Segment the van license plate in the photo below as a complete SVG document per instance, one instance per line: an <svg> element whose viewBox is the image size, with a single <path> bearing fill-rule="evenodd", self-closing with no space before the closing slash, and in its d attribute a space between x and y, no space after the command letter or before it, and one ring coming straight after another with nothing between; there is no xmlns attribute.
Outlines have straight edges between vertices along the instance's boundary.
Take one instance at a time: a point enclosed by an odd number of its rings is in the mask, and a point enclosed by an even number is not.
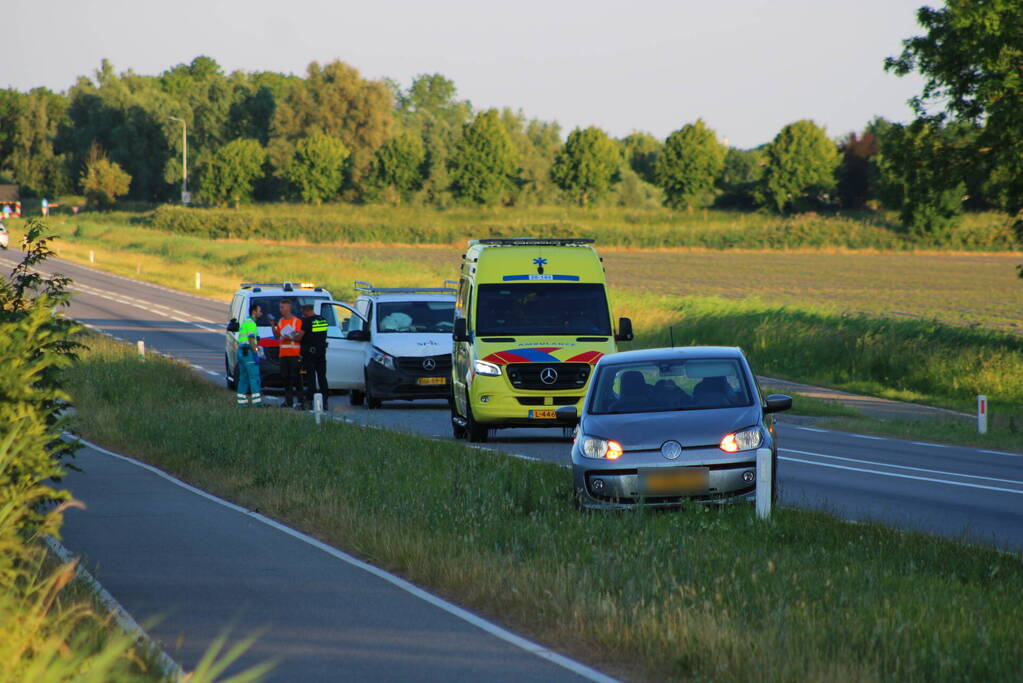
<svg viewBox="0 0 1023 683"><path fill-rule="evenodd" d="M529 411L529 417L535 419L556 419L557 415L555 409L538 409Z"/></svg>
<svg viewBox="0 0 1023 683"><path fill-rule="evenodd" d="M447 382L447 377L422 377L417 379L417 384L422 385L445 385Z"/></svg>
<svg viewBox="0 0 1023 683"><path fill-rule="evenodd" d="M641 471L641 488L644 493L652 495L667 495L688 493L706 490L709 482L709 470L705 468L673 468L668 470L656 471Z"/></svg>

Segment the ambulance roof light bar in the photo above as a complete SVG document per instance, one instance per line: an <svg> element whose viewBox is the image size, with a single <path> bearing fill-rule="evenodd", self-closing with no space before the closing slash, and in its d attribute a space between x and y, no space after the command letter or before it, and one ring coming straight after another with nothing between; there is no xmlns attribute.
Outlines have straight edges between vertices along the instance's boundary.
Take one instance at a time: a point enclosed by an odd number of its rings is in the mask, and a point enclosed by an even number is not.
<svg viewBox="0 0 1023 683"><path fill-rule="evenodd" d="M470 245L477 244L491 246L564 246L592 244L595 240L591 238L486 238L470 241Z"/></svg>

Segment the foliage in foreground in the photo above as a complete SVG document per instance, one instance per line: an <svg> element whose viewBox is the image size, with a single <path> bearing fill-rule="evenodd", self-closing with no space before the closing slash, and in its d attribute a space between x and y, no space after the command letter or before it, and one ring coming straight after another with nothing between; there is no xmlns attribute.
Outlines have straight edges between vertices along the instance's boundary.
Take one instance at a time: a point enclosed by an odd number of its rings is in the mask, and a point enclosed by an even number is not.
<svg viewBox="0 0 1023 683"><path fill-rule="evenodd" d="M186 367L158 358L140 364L126 347L102 339L68 377L75 399L83 406L76 423L84 433L304 529L564 649L603 665L630 667L625 673L659 679L732 681L1007 680L1016 678L1023 658L1017 633L1023 580L1018 557L869 524L849 525L824 514L781 509L770 523L757 523L748 505L717 509L695 508L672 514L580 514L570 506L568 471L553 465L529 463L448 443L337 422L317 428L305 416L235 410L221 392ZM220 444L214 453L207 445L212 437Z"/></svg>

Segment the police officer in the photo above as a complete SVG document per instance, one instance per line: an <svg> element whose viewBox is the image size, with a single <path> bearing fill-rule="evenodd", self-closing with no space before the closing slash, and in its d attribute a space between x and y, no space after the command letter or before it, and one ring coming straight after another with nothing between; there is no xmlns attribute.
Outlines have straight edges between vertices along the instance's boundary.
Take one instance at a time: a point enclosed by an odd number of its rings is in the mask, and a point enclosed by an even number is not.
<svg viewBox="0 0 1023 683"><path fill-rule="evenodd" d="M237 390L236 397L238 406L246 406L250 398L252 407L262 405L261 393L260 371L258 361L258 326L256 322L261 315L261 308L259 304L253 304L250 308L250 315L240 325L237 335L238 346L237 355Z"/></svg>
<svg viewBox="0 0 1023 683"><path fill-rule="evenodd" d="M314 307L310 302L302 305L302 334L300 342L301 346L302 368L305 391L305 408L309 409L312 405L314 394L318 393L322 394L324 411L328 409L329 389L326 376L327 320L314 312Z"/></svg>

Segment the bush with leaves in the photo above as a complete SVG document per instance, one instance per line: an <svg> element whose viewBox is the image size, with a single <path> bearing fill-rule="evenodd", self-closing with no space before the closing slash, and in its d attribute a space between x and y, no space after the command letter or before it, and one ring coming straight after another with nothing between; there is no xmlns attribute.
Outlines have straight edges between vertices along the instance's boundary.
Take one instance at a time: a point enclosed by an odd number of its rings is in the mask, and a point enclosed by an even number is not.
<svg viewBox="0 0 1023 683"><path fill-rule="evenodd" d="M496 108L481 113L470 123L463 127L463 135L449 161L451 177L451 188L455 196L464 202L482 205L494 205L507 199L514 185L513 180L517 170L517 156L507 131Z"/></svg>
<svg viewBox="0 0 1023 683"><path fill-rule="evenodd" d="M705 206L713 200L715 185L724 167L727 148L718 141L716 133L700 119L694 123L686 125L669 135L657 159L656 172L658 185L664 190L666 203L675 209Z"/></svg>
<svg viewBox="0 0 1023 683"><path fill-rule="evenodd" d="M343 142L338 138L319 133L315 133L298 141L295 147L295 153L285 171L285 175L303 201L313 203L318 205L337 196L344 179L345 163L349 156L349 151Z"/></svg>
<svg viewBox="0 0 1023 683"><path fill-rule="evenodd" d="M81 181L82 189L88 205L94 208L103 209L110 209L116 202L117 198L126 195L129 191L132 177L115 162L110 161L98 146L94 144L86 161L85 169L82 174Z"/></svg>
<svg viewBox="0 0 1023 683"><path fill-rule="evenodd" d="M618 146L604 131L596 127L589 127L585 129L576 129L569 135L565 144L555 157L550 173L552 180L569 196L583 206L587 206L607 195L622 160Z"/></svg>
<svg viewBox="0 0 1023 683"><path fill-rule="evenodd" d="M758 204L771 208L781 213L820 202L825 195L833 191L837 185L836 172L841 158L836 145L827 136L823 129L810 120L801 120L785 126L765 149L766 161L759 186L755 194Z"/></svg>
<svg viewBox="0 0 1023 683"><path fill-rule="evenodd" d="M217 150L205 164L201 178L199 197L205 202L212 204L237 206L251 202L254 185L264 174L263 168L267 155L266 150L258 141L251 139L238 139L230 142Z"/></svg>
<svg viewBox="0 0 1023 683"><path fill-rule="evenodd" d="M408 201L412 193L421 188L423 181L423 168L426 155L422 141L418 136L403 132L378 149L371 164L364 194L370 199L377 199L390 192L400 201Z"/></svg>

